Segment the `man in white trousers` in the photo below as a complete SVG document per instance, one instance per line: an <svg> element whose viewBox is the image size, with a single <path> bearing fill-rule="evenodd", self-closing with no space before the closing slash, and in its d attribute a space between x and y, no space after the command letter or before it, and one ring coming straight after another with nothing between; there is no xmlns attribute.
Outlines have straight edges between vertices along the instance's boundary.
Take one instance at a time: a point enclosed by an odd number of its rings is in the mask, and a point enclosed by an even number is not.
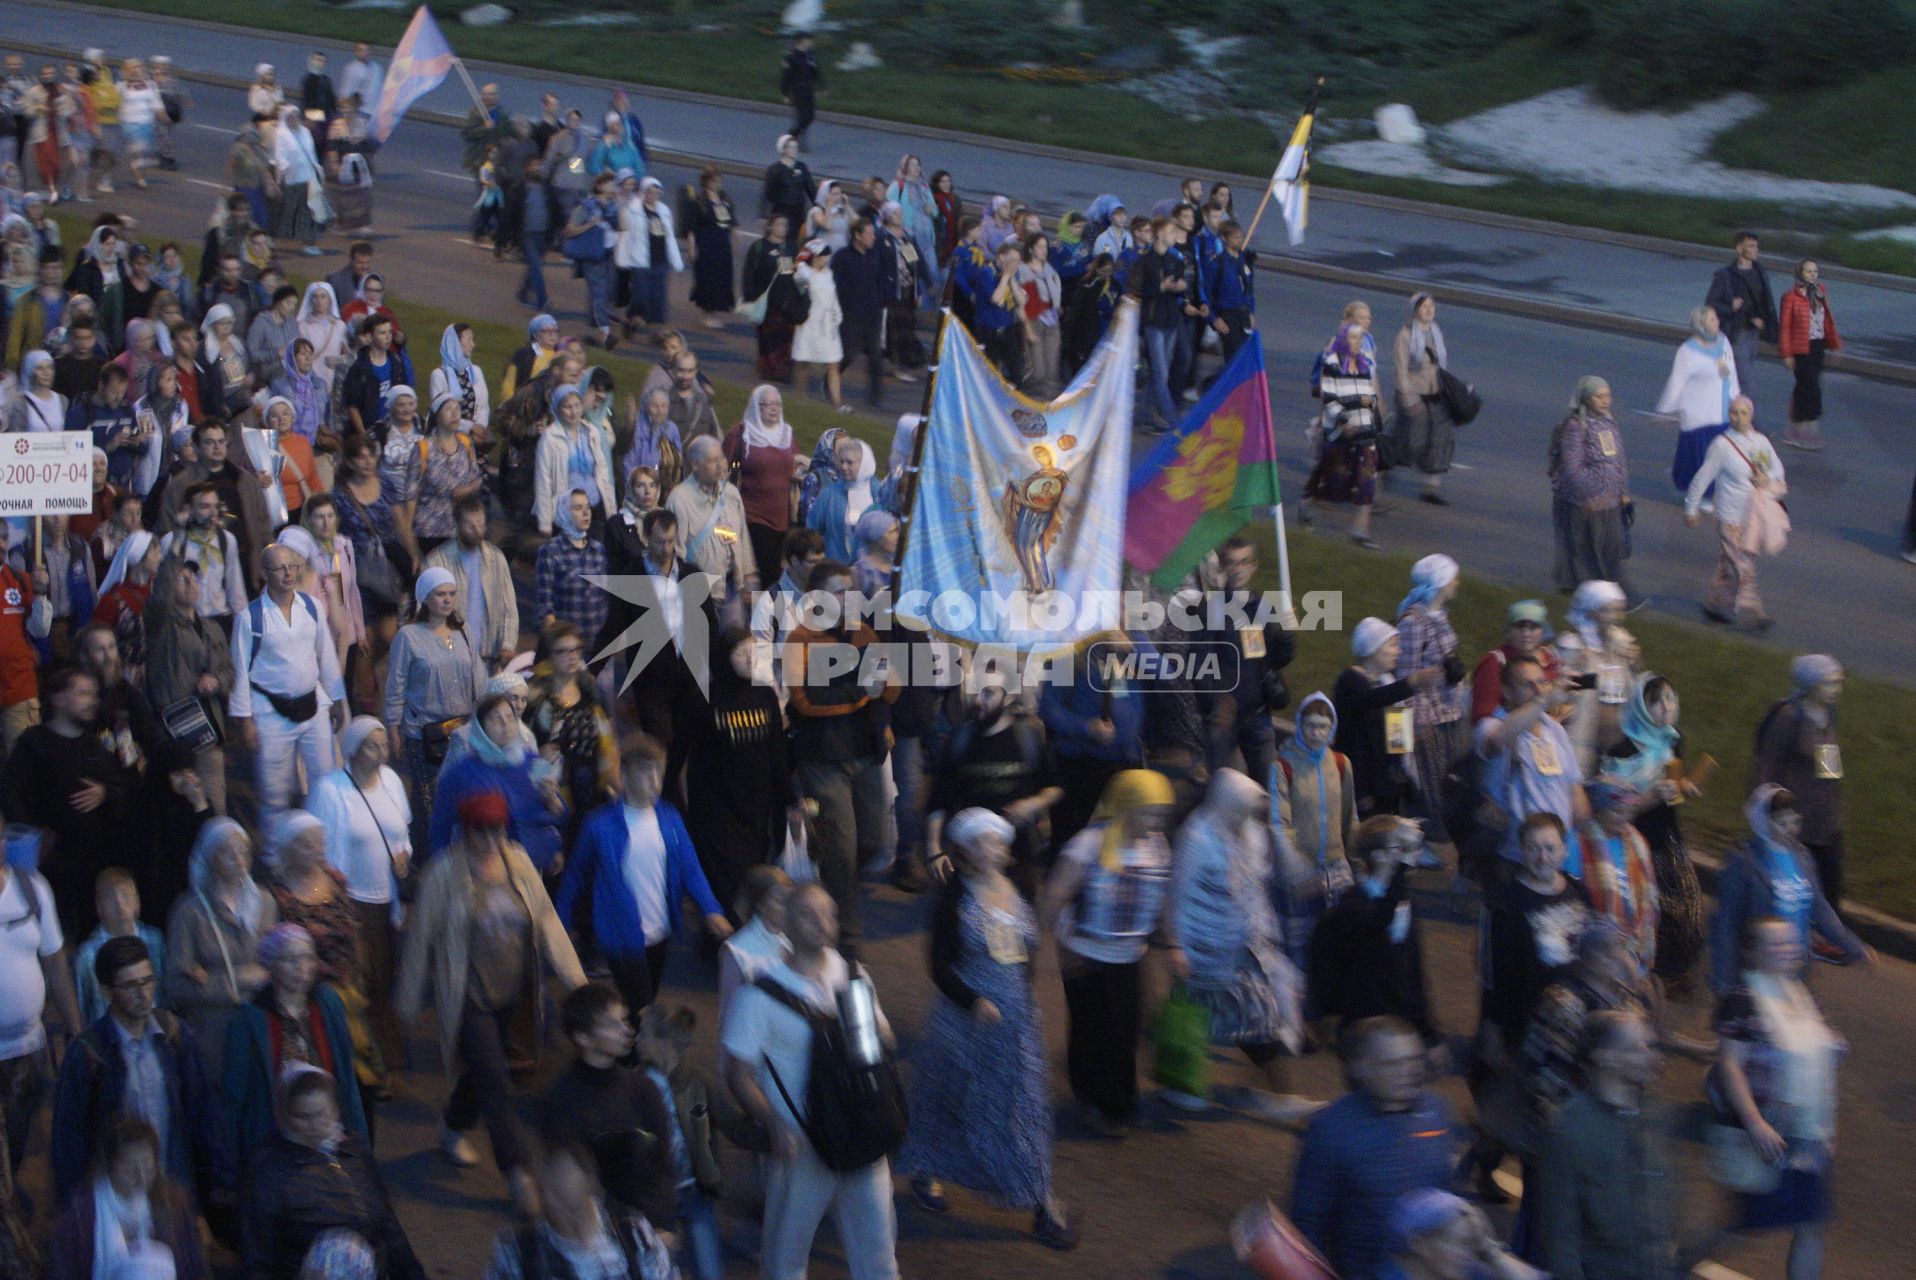
<svg viewBox="0 0 1916 1280"><path fill-rule="evenodd" d="M812 1029L801 1016L756 986L740 987L721 1030L728 1084L743 1107L773 1135L773 1151L766 1163L766 1202L761 1251L761 1280L804 1280L816 1229L830 1210L853 1280L897 1280L896 1231L889 1162L885 1157L853 1172L834 1172L820 1160L783 1095L803 1101L808 1086ZM792 954L764 975L824 1014L837 1017L837 993L849 984L849 968L837 949L837 911L829 892L814 882L795 888L789 902L786 932ZM881 1037L889 1042L892 1034L881 1010L877 1015Z"/></svg>
<svg viewBox="0 0 1916 1280"><path fill-rule="evenodd" d="M304 761L308 782L315 782L334 768L334 731L344 724L347 709L342 675L330 630L318 602L295 589L302 567L300 557L289 548L274 543L261 556L266 592L235 615L231 640L235 677L227 711L242 744L253 754L261 827L297 803L296 758Z"/></svg>

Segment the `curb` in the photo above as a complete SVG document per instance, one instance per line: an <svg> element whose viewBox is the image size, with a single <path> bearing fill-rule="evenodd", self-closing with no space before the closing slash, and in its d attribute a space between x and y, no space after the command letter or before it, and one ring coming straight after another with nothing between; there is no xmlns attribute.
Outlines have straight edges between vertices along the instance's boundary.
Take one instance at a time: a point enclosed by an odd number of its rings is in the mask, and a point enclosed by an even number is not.
<svg viewBox="0 0 1916 1280"><path fill-rule="evenodd" d="M1916 922L1907 921L1872 907L1851 902L1844 905L1842 910L1845 920L1856 934L1880 953L1908 962L1916 963ZM1721 857L1692 850L1690 855L1704 889L1715 898L1716 884L1725 863Z"/></svg>
<svg viewBox="0 0 1916 1280"><path fill-rule="evenodd" d="M1494 290L1437 283L1420 286L1438 301L1568 326L1677 343L1690 336L1686 326L1542 300ZM1356 204L1426 213L1456 220L1531 230L1662 252L1677 252L1703 259L1698 246L1469 211L1461 218L1448 208L1388 197L1337 192L1336 198ZM1401 293L1411 279L1262 252L1255 266L1264 272L1385 293ZM1916 387L1916 365L1853 356L1841 351L1828 354L1825 366L1831 370ZM761 167L665 149L653 149L653 155L668 163L697 168L709 165L731 176L757 179L763 171ZM782 117L783 112L768 105L724 99L711 95L647 89L653 96L753 110ZM894 125L855 116L840 116L840 122L978 143L994 141L955 132ZM250 82L238 77L175 68L178 79L242 92ZM405 119L452 128L463 126L464 117L425 107L408 110ZM1178 178L1183 172L1142 161L1096 157L1099 162ZM1006 144L1006 148L1055 158L1092 159L1088 154L1030 144ZM71 57L75 51L31 42L9 41L8 46L39 56ZM1869 282L1916 293L1916 281L1851 272L1854 277L1870 276ZM599 86L607 82L553 72L554 81ZM224 30L251 30L181 18L183 22ZM1056 217L1064 209L1038 205L1039 210ZM1200 175L1231 180L1235 175ZM472 67L505 66L478 62ZM261 33L284 39L284 33Z"/></svg>
<svg viewBox="0 0 1916 1280"><path fill-rule="evenodd" d="M1723 247L1461 207L1409 198L1339 188L1321 182L1316 184L1319 200L1415 214L1431 218L1559 237L1721 263ZM1176 181L1188 176L1261 190L1268 180L1259 175L1179 167L1147 159L1115 155L822 109L815 116L821 122L978 146L1042 158L1058 159L1151 174ZM304 42L320 49L349 53L351 42L181 16L115 11L117 16L169 26L183 26L256 35L267 39ZM788 113L783 106L769 102L632 82L629 86L647 97L738 110L782 120ZM466 61L467 68L546 77L554 82L609 89L626 82L482 59ZM1916 294L1916 279L1825 263L1824 274L1827 279ZM1851 367L1838 351L1828 356L1826 366L1879 377L1895 377L1861 365L1897 366L1890 362L1861 362ZM66 0L32 0L43 7L82 12L109 7ZM1686 326L1671 324L1658 331L1681 340L1690 334ZM1402 277L1380 277L1401 285ZM440 113L407 113L425 118Z"/></svg>

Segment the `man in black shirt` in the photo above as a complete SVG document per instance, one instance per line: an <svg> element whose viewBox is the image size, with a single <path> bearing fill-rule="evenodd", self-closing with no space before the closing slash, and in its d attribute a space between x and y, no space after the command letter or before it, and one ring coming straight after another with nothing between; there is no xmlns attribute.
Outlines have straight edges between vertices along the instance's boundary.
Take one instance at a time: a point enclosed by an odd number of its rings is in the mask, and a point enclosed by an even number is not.
<svg viewBox="0 0 1916 1280"><path fill-rule="evenodd" d="M869 400L876 407L880 401L884 362L883 343L885 307L897 289L894 260L876 247L876 229L871 221L861 217L853 225L849 247L829 259L842 312L840 327L845 369L862 353L868 362L870 378Z"/></svg>
<svg viewBox="0 0 1916 1280"><path fill-rule="evenodd" d="M626 1006L615 990L601 984L587 984L571 992L561 1005L562 1026L579 1055L553 1082L539 1104L540 1137L548 1143L581 1142L595 1157L607 1195L656 1224L671 1224L677 1217L677 1175L670 1138L672 1119L663 1096L647 1074L633 1064L635 1037Z"/></svg>
<svg viewBox="0 0 1916 1280"><path fill-rule="evenodd" d="M972 718L952 732L932 789L927 841L930 869L942 879L950 874L952 863L941 847L945 819L973 806L987 809L1008 820L1016 831L1008 875L1028 900L1034 897L1044 870L1042 856L1046 843L1043 828L1048 811L1064 797L1039 720L1022 712L1005 687L1002 677L986 674L972 696Z"/></svg>
<svg viewBox="0 0 1916 1280"><path fill-rule="evenodd" d="M794 108L794 120L789 132L799 143L801 150L808 150L806 134L816 115L816 94L822 82L821 72L812 50L813 40L809 32L799 32L794 38L781 70L780 91L783 100Z"/></svg>
<svg viewBox="0 0 1916 1280"><path fill-rule="evenodd" d="M53 390L66 398L69 403L92 395L97 389L104 358L98 347L98 336L92 320L76 318L67 325L64 351L55 358Z"/></svg>

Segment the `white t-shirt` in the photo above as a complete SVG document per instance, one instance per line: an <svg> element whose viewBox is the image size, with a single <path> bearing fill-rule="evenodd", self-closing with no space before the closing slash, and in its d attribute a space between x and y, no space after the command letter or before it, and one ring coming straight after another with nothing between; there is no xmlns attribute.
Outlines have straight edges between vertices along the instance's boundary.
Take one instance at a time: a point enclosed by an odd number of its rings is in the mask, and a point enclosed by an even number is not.
<svg viewBox="0 0 1916 1280"><path fill-rule="evenodd" d="M648 807L640 810L628 804L621 806L628 836L622 870L626 883L636 902L647 947L653 946L669 938L671 918L666 900L666 847L655 809Z"/></svg>
<svg viewBox="0 0 1916 1280"><path fill-rule="evenodd" d="M309 795L306 808L326 826L328 863L345 878L348 896L358 902L381 904L392 902L394 886L392 855L410 849L410 809L402 781L394 770L382 766L378 779L361 794L348 772L341 768L323 777Z"/></svg>
<svg viewBox="0 0 1916 1280"><path fill-rule="evenodd" d="M796 1128L798 1119L782 1097L771 1070L794 1100L803 1100L808 1086L812 1031L810 1025L795 1012L750 984L739 989L721 1029L721 1047L730 1058L751 1065L777 1116ZM849 968L836 950L827 952L817 982L809 981L783 962L765 970L762 976L781 985L823 1013L837 1016L837 993L849 984ZM891 1034L881 1007L876 1014L883 1035Z"/></svg>
<svg viewBox="0 0 1916 1280"><path fill-rule="evenodd" d="M40 959L59 953L64 943L50 887L43 877L9 868L4 887L0 887L0 1060L9 1060L37 1052L46 1044L43 1019L47 992ZM28 884L39 898L37 906L27 895Z"/></svg>

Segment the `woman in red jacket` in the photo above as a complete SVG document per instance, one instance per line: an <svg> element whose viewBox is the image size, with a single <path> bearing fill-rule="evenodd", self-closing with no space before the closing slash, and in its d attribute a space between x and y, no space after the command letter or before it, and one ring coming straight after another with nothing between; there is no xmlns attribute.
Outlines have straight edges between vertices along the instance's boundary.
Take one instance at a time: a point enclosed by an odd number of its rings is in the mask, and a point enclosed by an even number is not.
<svg viewBox="0 0 1916 1280"><path fill-rule="evenodd" d="M1782 437L1783 444L1814 451L1825 446L1819 430L1822 413L1821 375L1826 351L1839 350L1842 345L1824 286L1820 284L1818 263L1804 259L1796 268L1795 283L1782 300L1778 338L1780 355L1795 377L1788 428Z"/></svg>

